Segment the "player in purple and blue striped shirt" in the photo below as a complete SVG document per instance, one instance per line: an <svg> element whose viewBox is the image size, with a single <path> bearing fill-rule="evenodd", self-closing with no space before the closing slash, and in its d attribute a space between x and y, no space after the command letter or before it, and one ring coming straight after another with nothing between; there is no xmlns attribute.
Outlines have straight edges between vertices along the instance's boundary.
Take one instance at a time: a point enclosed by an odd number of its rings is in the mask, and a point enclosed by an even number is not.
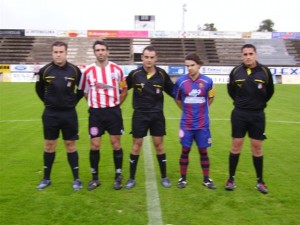
<svg viewBox="0 0 300 225"><path fill-rule="evenodd" d="M186 178L189 161L189 154L194 140L196 142L200 156L200 162L203 174L203 185L210 189L216 189L216 188L209 176L209 171L210 161L207 152L207 148L211 146L210 120L209 117L209 106L213 101L215 93L212 79L204 75L199 73L200 68L203 64L198 55L194 53L186 55L185 64L189 73L178 78L174 87L174 95L176 102L182 111L179 134L182 150L179 162L180 164L181 177L178 182L178 188L183 188L186 186L187 182Z"/></svg>

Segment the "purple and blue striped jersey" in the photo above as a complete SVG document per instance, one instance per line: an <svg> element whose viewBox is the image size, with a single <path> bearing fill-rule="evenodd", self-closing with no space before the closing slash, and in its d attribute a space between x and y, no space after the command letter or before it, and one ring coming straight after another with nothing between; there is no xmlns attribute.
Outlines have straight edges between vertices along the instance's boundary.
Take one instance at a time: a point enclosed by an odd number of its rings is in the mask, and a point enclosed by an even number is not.
<svg viewBox="0 0 300 225"><path fill-rule="evenodd" d="M186 130L194 130L206 128L209 128L210 123L209 118L209 106L208 99L214 96L214 88L212 79L207 76L201 74L196 80L192 80L188 75L184 75L178 78L175 84L174 89L174 94L175 100L180 100L182 103L182 114L180 124L180 128Z"/></svg>

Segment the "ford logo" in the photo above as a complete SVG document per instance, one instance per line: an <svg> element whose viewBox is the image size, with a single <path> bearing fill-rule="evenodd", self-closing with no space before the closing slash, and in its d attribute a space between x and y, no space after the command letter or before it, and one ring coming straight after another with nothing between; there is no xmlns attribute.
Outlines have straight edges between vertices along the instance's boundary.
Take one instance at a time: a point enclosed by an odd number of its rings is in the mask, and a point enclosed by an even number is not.
<svg viewBox="0 0 300 225"><path fill-rule="evenodd" d="M26 70L27 67L22 65L19 65L14 68L17 70Z"/></svg>

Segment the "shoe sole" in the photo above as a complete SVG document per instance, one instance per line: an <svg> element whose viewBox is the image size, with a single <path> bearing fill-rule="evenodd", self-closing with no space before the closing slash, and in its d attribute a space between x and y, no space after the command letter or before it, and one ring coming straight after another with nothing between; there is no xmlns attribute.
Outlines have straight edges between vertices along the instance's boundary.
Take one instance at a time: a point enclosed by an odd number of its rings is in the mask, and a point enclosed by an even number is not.
<svg viewBox="0 0 300 225"><path fill-rule="evenodd" d="M72 188L76 191L78 191L82 189L82 186L78 187L74 187Z"/></svg>
<svg viewBox="0 0 300 225"><path fill-rule="evenodd" d="M262 190L256 187L255 187L257 190L263 194L267 194L268 192L269 191Z"/></svg>
<svg viewBox="0 0 300 225"><path fill-rule="evenodd" d="M112 187L116 190L118 190L122 189L123 186L122 185L120 186L116 186Z"/></svg>
<svg viewBox="0 0 300 225"><path fill-rule="evenodd" d="M233 191L237 186L235 184L231 186L225 186L225 190L229 191Z"/></svg>
<svg viewBox="0 0 300 225"><path fill-rule="evenodd" d="M208 188L209 189L216 189L216 186L209 186L209 183L207 186L205 183L201 183L204 184L202 185Z"/></svg>
<svg viewBox="0 0 300 225"><path fill-rule="evenodd" d="M182 189L186 187L187 185L187 183L183 184L179 184L176 186L180 189Z"/></svg>
<svg viewBox="0 0 300 225"><path fill-rule="evenodd" d="M94 184L89 184L87 188L87 190L91 191L95 189L100 186L100 183L92 183ZM94 185L95 184L97 185Z"/></svg>
<svg viewBox="0 0 300 225"><path fill-rule="evenodd" d="M218 189L215 187L209 187L205 185L203 185L207 188L213 190Z"/></svg>
<svg viewBox="0 0 300 225"><path fill-rule="evenodd" d="M50 183L43 187L37 187L39 186L35 187L39 190L42 190L50 186L51 185L51 181Z"/></svg>
<svg viewBox="0 0 300 225"><path fill-rule="evenodd" d="M231 187L225 187L225 190L230 191L232 191L237 187L235 186Z"/></svg>
<svg viewBox="0 0 300 225"><path fill-rule="evenodd" d="M184 186L176 186L180 189L182 189L186 187L186 185Z"/></svg>
<svg viewBox="0 0 300 225"><path fill-rule="evenodd" d="M162 186L166 188L170 188L171 186L171 184L167 184L167 185L162 183Z"/></svg>
<svg viewBox="0 0 300 225"><path fill-rule="evenodd" d="M50 184L44 187L37 187L38 190L43 190L50 186Z"/></svg>
<svg viewBox="0 0 300 225"><path fill-rule="evenodd" d="M136 185L134 184L130 186L125 185L126 190L127 189L131 189Z"/></svg>

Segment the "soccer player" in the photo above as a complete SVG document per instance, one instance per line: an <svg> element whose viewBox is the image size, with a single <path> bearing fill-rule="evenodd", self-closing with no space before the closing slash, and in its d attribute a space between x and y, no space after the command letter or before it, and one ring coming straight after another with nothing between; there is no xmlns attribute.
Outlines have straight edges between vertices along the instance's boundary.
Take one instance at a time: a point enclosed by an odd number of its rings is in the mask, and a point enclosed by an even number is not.
<svg viewBox="0 0 300 225"><path fill-rule="evenodd" d="M101 136L107 131L109 133L111 145L113 149L113 156L115 168L115 172L113 188L116 190L122 189L122 172L123 152L121 144L121 136L124 131L122 114L120 106L126 97L127 93L127 88L124 74L122 68L118 65L108 60L109 54L109 47L106 42L97 40L93 45L93 50L96 57L96 62L88 66L84 72L80 84L80 89L82 89L88 102L89 110L89 124L90 146L90 160L92 179L88 185L88 190L93 190L100 185L99 173L98 170L100 159Z"/></svg>
<svg viewBox="0 0 300 225"><path fill-rule="evenodd" d="M236 188L236 185L234 181L236 170L245 135L248 131L251 146L253 163L256 172L257 182L256 186L257 190L265 194L269 192L263 178L263 162L262 143L265 138L265 116L264 109L274 93L274 87L272 75L269 69L265 66L257 62L257 58L256 47L251 44L245 44L241 49L243 63L235 67L231 72L229 78L229 82L227 86L228 92L230 96L233 100L234 108L231 115L232 135L232 140L231 151L229 155L229 177L224 188L227 190L232 190Z"/></svg>
<svg viewBox="0 0 300 225"><path fill-rule="evenodd" d="M38 79L36 83L36 93L45 105L45 108L42 116L44 135L44 176L37 188L37 189L41 190L47 187L51 184L50 174L55 157L56 148L60 130L62 131L62 135L64 140L64 144L67 151L67 157L72 170L74 180L72 185L74 190L80 190L82 187L82 183L79 177L78 153L76 149L75 142L79 137L78 134L78 122L77 113L75 107L78 102L83 96L83 92L79 90L76 90L81 77L81 72L79 68L67 61L67 44L63 42L58 41L53 43L51 48L53 61L40 69L37 75Z"/></svg>
<svg viewBox="0 0 300 225"><path fill-rule="evenodd" d="M126 79L128 87L128 89L133 89L133 106L134 110L132 118L132 129L133 141L132 150L130 156L130 177L125 186L125 188L130 189L134 187L136 182L135 177L138 161L143 142L143 138L147 135L148 129L150 132L156 152L161 174L161 184L167 188L171 187L171 183L166 173L166 155L163 144L163 137L166 133L165 129L165 118L163 112L164 95L163 92L164 90L168 95L172 96L173 87L174 85L166 71L156 66L157 57L155 49L151 46L148 46L143 50L141 58L143 63L143 66L130 72Z"/></svg>
<svg viewBox="0 0 300 225"><path fill-rule="evenodd" d="M210 189L217 189L209 175L210 171L210 162L207 151L207 148L211 146L210 120L209 117L209 107L213 102L215 93L212 79L198 72L203 64L198 55L194 53L190 53L185 58L185 63L188 73L178 78L174 87L174 94L176 102L180 109L182 109L182 113L179 132L180 142L182 146L181 155L179 161L180 166L181 178L179 179L177 187L181 189L186 187L187 183L187 172L189 161L189 154L194 140L196 142L200 156L200 163L203 174L203 185Z"/></svg>

